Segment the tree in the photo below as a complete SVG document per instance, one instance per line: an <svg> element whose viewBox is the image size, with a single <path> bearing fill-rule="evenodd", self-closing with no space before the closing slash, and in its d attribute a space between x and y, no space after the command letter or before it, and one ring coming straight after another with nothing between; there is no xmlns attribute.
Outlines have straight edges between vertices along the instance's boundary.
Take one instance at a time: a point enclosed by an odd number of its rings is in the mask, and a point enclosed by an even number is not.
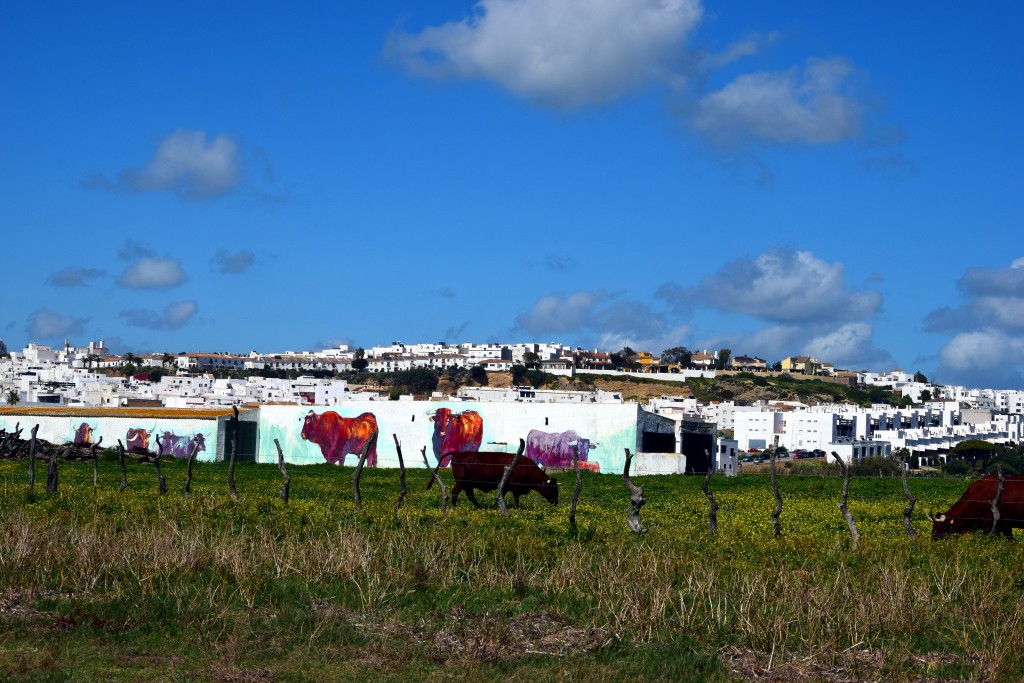
<svg viewBox="0 0 1024 683"><path fill-rule="evenodd" d="M614 368L629 369L634 369L640 366L636 358L636 353L630 346L625 346L622 350L611 354L610 359Z"/></svg>
<svg viewBox="0 0 1024 683"><path fill-rule="evenodd" d="M355 357L352 363L352 368L357 371L364 371L368 366L368 362L365 358L365 350L360 346L355 352Z"/></svg>
<svg viewBox="0 0 1024 683"><path fill-rule="evenodd" d="M731 356L731 349L727 348L723 348L718 351L717 366L718 369L725 369Z"/></svg>
<svg viewBox="0 0 1024 683"><path fill-rule="evenodd" d="M19 400L19 395L16 390L12 389L7 394L6 398L7 404L13 406L18 404Z"/></svg>
<svg viewBox="0 0 1024 683"><path fill-rule="evenodd" d="M919 383L923 383L927 384L928 380L926 376L921 372L917 371L914 376L913 381Z"/></svg>
<svg viewBox="0 0 1024 683"><path fill-rule="evenodd" d="M930 390L923 390L920 394L919 399L920 403L924 403L928 402L932 400L932 395Z"/></svg>
<svg viewBox="0 0 1024 683"><path fill-rule="evenodd" d="M486 386L488 383L488 377L485 368L481 365L473 365L470 371L470 378L481 386Z"/></svg>
<svg viewBox="0 0 1024 683"><path fill-rule="evenodd" d="M131 377L136 373L139 363L139 358L133 352L129 352L124 355L122 366L122 374L126 377Z"/></svg>
<svg viewBox="0 0 1024 683"><path fill-rule="evenodd" d="M519 386L524 384L526 380L526 375L527 369L525 365L519 364L514 364L511 369L512 381L513 385Z"/></svg>
<svg viewBox="0 0 1024 683"><path fill-rule="evenodd" d="M171 366L176 364L176 358L171 354L165 352L162 357L161 362L164 367Z"/></svg>
<svg viewBox="0 0 1024 683"><path fill-rule="evenodd" d="M775 361L771 366L771 370L776 371L781 371L782 369L782 365L781 361Z"/></svg>
<svg viewBox="0 0 1024 683"><path fill-rule="evenodd" d="M692 357L692 351L684 346L677 346L663 350L661 356L661 362L667 364L672 364L687 367L690 365Z"/></svg>
<svg viewBox="0 0 1024 683"><path fill-rule="evenodd" d="M987 441L976 439L970 439L962 442L951 448L948 454L948 459L960 460L970 462L975 470L984 471L991 459L1002 453L1004 449L1000 446Z"/></svg>
<svg viewBox="0 0 1024 683"><path fill-rule="evenodd" d="M540 358L538 353L528 351L523 354L523 361L526 368L531 369L539 369Z"/></svg>

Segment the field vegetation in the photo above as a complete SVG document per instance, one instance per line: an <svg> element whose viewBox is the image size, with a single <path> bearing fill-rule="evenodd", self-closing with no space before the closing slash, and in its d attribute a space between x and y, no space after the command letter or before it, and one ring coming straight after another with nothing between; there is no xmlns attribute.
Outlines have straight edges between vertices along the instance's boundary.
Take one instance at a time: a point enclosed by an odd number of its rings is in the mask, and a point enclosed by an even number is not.
<svg viewBox="0 0 1024 683"><path fill-rule="evenodd" d="M1017 681L1024 678L1024 552L1020 544L978 535L932 543L924 509L945 510L967 486L956 479L912 479L917 539L908 538L900 517L906 502L898 477L854 478L848 504L863 538L855 549L837 506L842 480L818 476L787 476L779 481L784 501L781 538L771 537L772 491L765 475L713 479L719 532L708 536L707 503L698 477L633 477L645 490L643 538L626 529L630 498L619 476L585 473L575 531L567 523L573 475L559 474L563 499L555 508L533 493L509 516L463 504L442 515L437 487L427 492L425 470L408 472L409 494L397 512L398 472L364 470L361 512L353 507L351 469L322 465L291 468L291 501L279 500L280 474L274 466L244 463L237 466L238 501L227 495L225 464L195 463L190 497L182 495L186 463L165 458L162 467L170 492L159 496L152 465L129 464L129 488L119 493L120 471L114 454L102 455L95 489L89 462L61 462L58 493L27 495L27 461L0 461L0 679L7 681L84 680L165 681L433 680L592 681L604 680Z"/></svg>

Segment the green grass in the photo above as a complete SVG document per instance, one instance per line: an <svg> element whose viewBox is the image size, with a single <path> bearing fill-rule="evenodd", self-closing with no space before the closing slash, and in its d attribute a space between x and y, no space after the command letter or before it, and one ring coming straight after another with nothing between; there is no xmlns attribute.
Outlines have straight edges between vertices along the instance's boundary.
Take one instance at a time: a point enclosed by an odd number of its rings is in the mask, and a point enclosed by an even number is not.
<svg viewBox="0 0 1024 683"><path fill-rule="evenodd" d="M406 505L396 514L397 471L364 470L361 512L353 509L351 469L322 466L292 467L292 502L279 501L280 473L271 465L239 464L236 473L239 501L227 496L226 465L196 463L191 498L183 498L184 463L163 461L169 492L159 497L152 466L129 465L130 488L119 494L117 460L106 454L95 493L90 463L61 463L58 494L27 496L26 462L0 462L0 680L331 680L361 677L377 680L742 680L771 671L777 680L855 679L1016 681L1024 677L1024 553L1018 544L980 536L931 543L923 509L945 509L967 485L951 480L912 480L919 539L907 539L900 517L906 502L898 479L865 478L852 481L849 505L863 538L855 550L837 507L841 481L816 477L783 477L783 536L771 538L772 496L766 475L714 479L720 533L707 535L707 503L696 477L636 477L648 501L641 514L649 533L641 539L627 531L629 497L620 477L586 473L574 533L567 522L572 475L560 475L563 503L555 508L533 493L507 519L494 509L475 510L466 502L442 517L437 489L426 491L426 472L409 471ZM37 488L45 484L45 468L38 469Z"/></svg>

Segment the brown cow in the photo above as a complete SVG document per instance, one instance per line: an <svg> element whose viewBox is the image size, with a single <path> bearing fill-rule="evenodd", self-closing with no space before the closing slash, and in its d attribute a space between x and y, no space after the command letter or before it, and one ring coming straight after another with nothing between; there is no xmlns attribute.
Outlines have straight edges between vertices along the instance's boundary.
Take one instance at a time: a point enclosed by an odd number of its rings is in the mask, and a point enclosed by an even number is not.
<svg viewBox="0 0 1024 683"><path fill-rule="evenodd" d="M506 467L512 463L516 455L500 452L461 452L451 454L452 471L456 481L452 494L452 508L456 506L459 493L464 490L472 503L478 508L482 507L474 494L474 489L482 491L491 491L497 489ZM515 468L511 473L507 485L507 491L513 494L516 507L519 507L519 498L534 489L553 505L558 503L558 484L545 473L538 465L528 458L522 456ZM434 481L431 477L428 489Z"/></svg>
<svg viewBox="0 0 1024 683"><path fill-rule="evenodd" d="M303 439L318 444L325 459L330 463L343 465L346 454L359 454L365 443L379 433L375 416L368 412L353 418L345 418L332 411L326 411L318 416L311 410L305 415L301 433ZM375 441L369 448L366 464L374 468L377 463L377 449Z"/></svg>
<svg viewBox="0 0 1024 683"><path fill-rule="evenodd" d="M934 516L930 513L926 515L933 524L932 540L937 540L951 534L991 530L993 525L991 502L996 496L999 482L997 476L989 475L972 483L957 502L944 513ZM1024 528L1024 476L1007 476L1004 480L1004 487L998 506L1000 519L996 532L1012 538L1012 528Z"/></svg>

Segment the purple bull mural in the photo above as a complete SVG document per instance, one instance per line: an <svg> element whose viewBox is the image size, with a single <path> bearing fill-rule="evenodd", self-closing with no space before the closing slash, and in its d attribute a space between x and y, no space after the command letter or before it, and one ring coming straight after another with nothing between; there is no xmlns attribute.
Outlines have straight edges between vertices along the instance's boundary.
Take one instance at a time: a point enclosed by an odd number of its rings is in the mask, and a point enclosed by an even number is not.
<svg viewBox="0 0 1024 683"><path fill-rule="evenodd" d="M170 432L165 431L160 438L160 454L172 456L176 458L189 458L193 453L193 448L196 455L201 452L205 451L205 437L200 432L190 437L186 436L180 436Z"/></svg>
<svg viewBox="0 0 1024 683"><path fill-rule="evenodd" d="M588 469L594 471L599 471L598 462L588 462L588 452L597 447L590 440L579 436L577 432L573 430L557 433L544 432L539 430L531 430L527 435L525 455L542 467L572 468L573 446L577 446L579 450L579 465L581 469Z"/></svg>

